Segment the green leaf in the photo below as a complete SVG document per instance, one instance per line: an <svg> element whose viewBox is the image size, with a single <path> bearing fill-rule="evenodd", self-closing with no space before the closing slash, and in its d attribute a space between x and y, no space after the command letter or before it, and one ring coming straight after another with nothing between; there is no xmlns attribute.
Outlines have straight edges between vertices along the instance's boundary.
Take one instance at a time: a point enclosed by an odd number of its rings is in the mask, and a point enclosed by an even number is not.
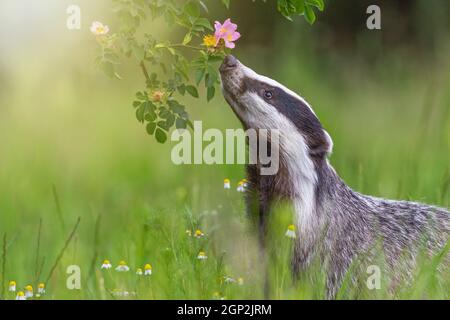
<svg viewBox="0 0 450 320"><path fill-rule="evenodd" d="M315 22L316 18L315 14L312 8L313 7L307 6L305 8L305 18L308 22L308 23L312 25Z"/></svg>
<svg viewBox="0 0 450 320"><path fill-rule="evenodd" d="M198 5L197 2L193 1L190 1L185 5L184 10L185 13L192 17L196 17L200 16L200 10Z"/></svg>
<svg viewBox="0 0 450 320"><path fill-rule="evenodd" d="M217 81L218 81L218 75L216 71L212 68L208 68L208 72L205 77L205 87L210 87L214 86Z"/></svg>
<svg viewBox="0 0 450 320"><path fill-rule="evenodd" d="M138 107L142 104L141 103L140 101L134 101L133 103L133 107L137 108Z"/></svg>
<svg viewBox="0 0 450 320"><path fill-rule="evenodd" d="M186 45L190 43L192 39L192 35L190 31L189 33L186 34L182 42L183 45Z"/></svg>
<svg viewBox="0 0 450 320"><path fill-rule="evenodd" d="M196 98L200 97L199 96L199 92L198 94L197 88L191 85L187 85L189 86L186 86L186 91L192 96Z"/></svg>
<svg viewBox="0 0 450 320"><path fill-rule="evenodd" d="M137 99L142 100L146 100L146 96L145 94L141 92L137 92L136 95Z"/></svg>
<svg viewBox="0 0 450 320"><path fill-rule="evenodd" d="M156 123L152 122L151 122L147 124L146 129L146 130L149 135L153 135L155 131L156 127Z"/></svg>
<svg viewBox="0 0 450 320"><path fill-rule="evenodd" d="M143 123L144 121L145 110L144 106L141 105L136 111L136 117L139 122Z"/></svg>
<svg viewBox="0 0 450 320"><path fill-rule="evenodd" d="M230 6L230 0L222 0L222 3L225 5L228 10Z"/></svg>
<svg viewBox="0 0 450 320"><path fill-rule="evenodd" d="M322 0L306 0L306 4L308 5L317 7L320 11L323 11L324 9L324 1Z"/></svg>
<svg viewBox="0 0 450 320"><path fill-rule="evenodd" d="M215 87L213 86L207 88L207 100L208 102L212 100L214 98L215 92Z"/></svg>
<svg viewBox="0 0 450 320"><path fill-rule="evenodd" d="M202 69L197 69L195 72L195 79L197 86L199 85L205 75L206 71L206 69L204 68L200 68Z"/></svg>
<svg viewBox="0 0 450 320"><path fill-rule="evenodd" d="M195 23L197 26L201 26L207 29L212 31L214 30L211 25L211 24L208 19L204 18L201 18L197 19Z"/></svg>
<svg viewBox="0 0 450 320"><path fill-rule="evenodd" d="M103 61L100 65L100 67L102 70L108 77L113 78L115 75L115 70L114 66L111 62Z"/></svg>
<svg viewBox="0 0 450 320"><path fill-rule="evenodd" d="M167 138L167 134L162 130L163 129L157 128L155 132L155 137L158 142L162 144L166 142Z"/></svg>
<svg viewBox="0 0 450 320"><path fill-rule="evenodd" d="M187 121L185 119L181 118L177 118L176 123L176 128L179 129L186 129L187 127Z"/></svg>
<svg viewBox="0 0 450 320"><path fill-rule="evenodd" d="M185 95L186 90L186 86L183 84L177 87L177 91L183 96Z"/></svg>

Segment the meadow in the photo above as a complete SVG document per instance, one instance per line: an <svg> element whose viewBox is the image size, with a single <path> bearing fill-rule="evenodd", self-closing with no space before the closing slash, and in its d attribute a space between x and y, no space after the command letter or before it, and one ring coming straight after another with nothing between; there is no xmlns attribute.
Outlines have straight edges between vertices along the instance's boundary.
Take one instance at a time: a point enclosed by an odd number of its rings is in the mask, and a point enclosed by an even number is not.
<svg viewBox="0 0 450 320"><path fill-rule="evenodd" d="M17 293L8 291L8 283L14 279L19 291L32 284L36 294L39 282L46 282L44 299L257 299L263 298L262 271L258 259L256 234L245 214L243 194L236 191L237 183L245 177L244 165L195 165L175 166L170 159L171 143L159 145L136 120L131 103L142 76L131 64L123 66L126 75L122 81L109 79L94 68L95 45L86 27L81 31L53 30L52 25L65 20L63 14L45 22L37 20L39 27L29 35L9 40L2 33L0 67L0 283L2 298L15 299ZM236 49L235 55L255 70L277 80L306 97L335 142L330 162L347 184L359 192L387 198L418 201L450 208L450 39L448 34L429 52L418 53L403 47L383 50L369 37L360 40L367 41L360 49L338 54L314 44L320 40L309 36L305 21L280 21L274 29L270 43L266 45L246 43ZM281 207L273 213L269 232L270 258L269 265L273 299L324 299L323 273L319 265L315 266L304 280L294 287L290 274L290 254L293 242L284 235L293 218L289 209ZM450 299L450 280L439 285L434 282L435 267L424 263L414 285L392 295L384 284L381 290L347 293L342 297L365 299L415 298ZM200 99L184 98L194 120L202 120L205 128L238 128L240 124L220 94L207 104L203 91ZM81 290L67 289L67 268L73 264L81 269ZM88 5L89 19L99 16L106 20L105 4ZM152 275L137 275L136 271L151 263ZM121 273L114 269L124 260L131 270ZM0 26L13 28L4 10ZM289 31L293 27L303 30L296 39L290 38ZM231 179L231 189L226 191L222 185L225 178ZM111 261L112 269L101 269L104 260ZM204 252L208 259L198 259L199 252ZM201 230L203 236L195 237L196 230ZM64 13L64 4L58 6Z"/></svg>

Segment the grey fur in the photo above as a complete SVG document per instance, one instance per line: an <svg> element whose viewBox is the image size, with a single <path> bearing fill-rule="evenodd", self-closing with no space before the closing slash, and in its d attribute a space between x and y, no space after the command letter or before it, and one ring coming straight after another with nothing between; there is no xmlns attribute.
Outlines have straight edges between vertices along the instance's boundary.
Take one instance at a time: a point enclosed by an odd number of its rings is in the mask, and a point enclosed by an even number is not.
<svg viewBox="0 0 450 320"><path fill-rule="evenodd" d="M392 287L402 281L410 279L416 265L417 258L422 250L429 256L441 253L446 247L449 240L450 228L450 213L445 209L413 202L387 200L359 194L345 184L329 163L327 157L331 151L332 142L312 110L304 100L273 80L258 75L243 65L230 55L225 60L221 68L221 77L224 96L245 127L262 128L267 122L265 118L270 116L269 112L281 112L286 122L278 125L287 140L296 135L291 132L283 132L296 128L299 139L298 146L308 149L308 155L304 157L304 162L312 162L311 172L304 172L300 175L296 175L295 168L309 168L291 163L292 159L286 146L292 147L292 143L281 144L280 153L280 169L275 176L262 176L258 165L249 165L247 169L249 184L248 195L248 210L256 216L259 222L260 241L263 259L265 249L266 219L274 202L280 200L287 200L300 207L303 194L297 192L299 185L311 183L313 190L313 197L307 205L312 208L306 227L299 222L303 229L296 241L292 263L293 275L298 275L317 258L325 266L327 274L327 298L334 298L346 273L357 261L361 262L361 271L365 272L367 266L376 262L380 245L386 262L386 272L392 279ZM259 102L259 107L266 105L271 108L259 116L254 110ZM277 96L264 100L266 90L270 90ZM449 260L448 255L443 262L447 268ZM266 294L268 294L268 283L266 283Z"/></svg>

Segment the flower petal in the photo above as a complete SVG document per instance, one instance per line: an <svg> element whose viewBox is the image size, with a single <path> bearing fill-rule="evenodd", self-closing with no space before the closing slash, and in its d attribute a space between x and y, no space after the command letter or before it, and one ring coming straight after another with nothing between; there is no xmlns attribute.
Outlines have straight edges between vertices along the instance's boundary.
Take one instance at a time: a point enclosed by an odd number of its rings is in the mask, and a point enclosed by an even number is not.
<svg viewBox="0 0 450 320"><path fill-rule="evenodd" d="M232 41L234 41L238 40L241 36L242 35L238 32L234 32L232 35Z"/></svg>

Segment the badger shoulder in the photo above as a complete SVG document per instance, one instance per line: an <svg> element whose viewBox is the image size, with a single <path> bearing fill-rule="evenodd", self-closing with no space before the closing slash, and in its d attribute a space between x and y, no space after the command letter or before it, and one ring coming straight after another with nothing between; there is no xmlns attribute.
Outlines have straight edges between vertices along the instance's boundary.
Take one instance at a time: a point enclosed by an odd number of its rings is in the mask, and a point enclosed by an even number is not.
<svg viewBox="0 0 450 320"><path fill-rule="evenodd" d="M375 223L374 232L378 232L384 238L385 242L390 243L395 251L402 251L405 249L418 248L422 248L426 250L430 253L438 253L439 250L444 248L448 242L450 237L450 212L443 208L416 202L389 200L367 196L364 196L371 205Z"/></svg>

